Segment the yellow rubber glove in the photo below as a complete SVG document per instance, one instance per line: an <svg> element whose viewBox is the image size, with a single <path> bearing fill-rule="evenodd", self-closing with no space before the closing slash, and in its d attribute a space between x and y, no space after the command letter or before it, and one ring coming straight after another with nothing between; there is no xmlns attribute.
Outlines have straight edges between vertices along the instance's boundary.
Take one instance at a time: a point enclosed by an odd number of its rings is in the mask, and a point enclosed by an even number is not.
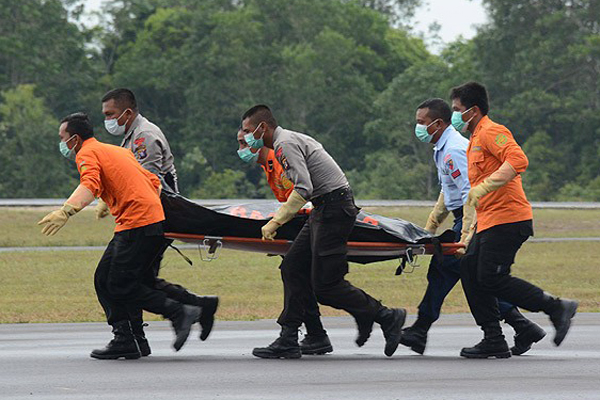
<svg viewBox="0 0 600 400"><path fill-rule="evenodd" d="M444 196L443 192L441 192L435 205L433 209L429 215L427 222L424 229L432 234L436 233L437 229L443 222L446 218L450 212L446 208L444 202Z"/></svg>
<svg viewBox="0 0 600 400"><path fill-rule="evenodd" d="M471 234L471 230L474 226L476 212L474 207L465 204L463 207L463 211L462 226L461 232L460 243L465 243L469 235Z"/></svg>
<svg viewBox="0 0 600 400"><path fill-rule="evenodd" d="M65 203L61 209L52 212L46 215L43 219L38 222L38 225L45 225L42 229L42 234L48 236L52 236L56 234L66 223L70 217L80 211L82 209L69 204Z"/></svg>
<svg viewBox="0 0 600 400"><path fill-rule="evenodd" d="M307 202L299 193L293 190L287 200L276 212L273 218L261 228L263 240L273 240L276 235L276 230L281 226L293 218L298 212Z"/></svg>
<svg viewBox="0 0 600 400"><path fill-rule="evenodd" d="M96 220L99 220L109 215L109 208L105 202L101 199L98 199L98 203L95 209Z"/></svg>
<svg viewBox="0 0 600 400"><path fill-rule="evenodd" d="M261 229L262 235L262 240L274 240L276 233L277 229L282 226L273 220L269 220Z"/></svg>
<svg viewBox="0 0 600 400"><path fill-rule="evenodd" d="M461 236L460 243L464 244L465 247L457 250L454 257L462 258L465 254L470 242L475 234L476 228L476 215L477 214L473 213L472 220L471 224L466 226L470 226L466 232L463 227L463 229L461 232ZM464 214L465 210L463 208L463 225L465 222L465 218ZM464 207L469 207L465 205Z"/></svg>
<svg viewBox="0 0 600 400"><path fill-rule="evenodd" d="M479 206L479 201L481 198L489 193L498 189L510 182L517 174L514 168L508 162L504 162L498 170L497 170L477 186L471 188L469 192L466 204L476 208Z"/></svg>

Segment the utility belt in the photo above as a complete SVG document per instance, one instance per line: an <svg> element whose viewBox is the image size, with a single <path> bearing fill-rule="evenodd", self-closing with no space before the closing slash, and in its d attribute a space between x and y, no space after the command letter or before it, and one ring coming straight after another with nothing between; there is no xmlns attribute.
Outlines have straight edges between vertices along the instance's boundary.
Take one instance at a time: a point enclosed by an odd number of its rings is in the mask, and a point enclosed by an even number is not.
<svg viewBox="0 0 600 400"><path fill-rule="evenodd" d="M343 200L353 199L353 194L352 189L348 186L336 189L330 192L319 196L311 200L314 207L319 207L324 204L342 201Z"/></svg>

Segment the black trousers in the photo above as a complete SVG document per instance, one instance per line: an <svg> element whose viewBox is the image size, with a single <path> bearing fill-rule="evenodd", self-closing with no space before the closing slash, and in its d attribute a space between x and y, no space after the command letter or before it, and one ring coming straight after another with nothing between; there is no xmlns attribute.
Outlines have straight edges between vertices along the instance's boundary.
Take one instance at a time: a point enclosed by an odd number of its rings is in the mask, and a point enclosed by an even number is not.
<svg viewBox="0 0 600 400"><path fill-rule="evenodd" d="M130 319L130 315L137 315L141 309L158 314L162 314L167 296L164 292L155 289L155 277L153 266L163 246L165 240L163 235L162 222L142 227L115 233L114 237L109 243L96 269L94 281L98 299L104 310L109 324Z"/></svg>
<svg viewBox="0 0 600 400"><path fill-rule="evenodd" d="M460 279L461 275L460 259L453 255L447 255L443 257L443 262L439 263L437 259L432 258L428 268L427 278L428 284L423 298L418 307L418 319L431 323L439 319L442 306L446 297ZM454 222L452 230L455 232L455 242L459 242L461 235L463 212L462 207L452 211L454 218ZM512 304L498 299L500 313L502 320L508 312L514 308Z"/></svg>
<svg viewBox="0 0 600 400"><path fill-rule="evenodd" d="M373 321L382 304L362 290L353 286L344 277L348 273L347 252L347 240L353 228L358 210L351 195L344 198L316 206L290 248L281 265L281 272L284 285L284 308L277 322L282 326L299 327L305 318L306 309L315 308L316 302L349 312L358 321Z"/></svg>
<svg viewBox="0 0 600 400"><path fill-rule="evenodd" d="M499 321L500 315L498 304L498 297L526 310L537 312L545 310L549 305L542 289L526 281L511 275L511 266L520 247L533 233L532 220L498 225L476 234L470 243L466 253L461 262L461 282L472 313L477 324L481 326Z"/></svg>

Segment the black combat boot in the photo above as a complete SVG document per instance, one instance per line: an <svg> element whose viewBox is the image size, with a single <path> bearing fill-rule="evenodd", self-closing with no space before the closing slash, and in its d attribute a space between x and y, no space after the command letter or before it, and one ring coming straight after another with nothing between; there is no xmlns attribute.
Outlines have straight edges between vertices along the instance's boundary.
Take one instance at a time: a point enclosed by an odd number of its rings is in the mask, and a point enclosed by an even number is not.
<svg viewBox="0 0 600 400"><path fill-rule="evenodd" d="M467 348L463 348L460 353L460 356L467 358L476 358L480 359L493 357L500 358L507 358L511 357L511 353L506 342L498 321L492 323L488 323L481 327L484 333L484 337L482 341L477 344L473 347Z"/></svg>
<svg viewBox="0 0 600 400"><path fill-rule="evenodd" d="M411 350L419 354L423 354L425 350L427 339L428 330L430 329L432 322L423 317L419 317L412 326L404 329L403 328L400 343L403 345L411 348Z"/></svg>
<svg viewBox="0 0 600 400"><path fill-rule="evenodd" d="M333 348L330 340L318 314L312 315L305 315L304 322L307 332L306 336L304 338L299 344L303 355L320 355L333 352Z"/></svg>
<svg viewBox="0 0 600 400"><path fill-rule="evenodd" d="M358 330L358 334L354 342L360 347L364 345L369 338L371 334L374 322L374 320L360 320L356 319L357 326Z"/></svg>
<svg viewBox="0 0 600 400"><path fill-rule="evenodd" d="M261 348L254 348L252 354L258 358L277 359L281 358L286 359L296 359L301 358L302 354L298 342L298 327L283 326L279 337L267 347Z"/></svg>
<svg viewBox="0 0 600 400"><path fill-rule="evenodd" d="M203 341L207 339L212 330L214 323L214 318L219 302L219 298L216 296L198 296L198 303L197 305L201 307L201 313L199 319L199 323L201 328L200 335L200 339Z"/></svg>
<svg viewBox="0 0 600 400"><path fill-rule="evenodd" d="M302 355L320 355L333 352L333 348L330 340L327 334L323 335L314 335L307 333L303 340L299 343Z"/></svg>
<svg viewBox="0 0 600 400"><path fill-rule="evenodd" d="M200 316L201 310L199 307L188 305L187 306L167 298L164 308L163 316L171 321L174 329L176 337L173 343L173 347L177 352L183 347L189 335L192 325L198 321Z"/></svg>
<svg viewBox="0 0 600 400"><path fill-rule="evenodd" d="M127 320L112 324L114 337L104 349L96 349L91 352L90 357L98 359L116 359L120 358L131 359L137 359L141 357L140 350L131 330L130 322Z"/></svg>
<svg viewBox="0 0 600 400"><path fill-rule="evenodd" d="M521 355L530 350L533 343L536 343L543 339L546 335L546 331L537 324L527 318L519 311L517 307L513 307L505 314L501 318L515 330L514 343L516 344L510 349L512 354L516 356Z"/></svg>
<svg viewBox="0 0 600 400"><path fill-rule="evenodd" d="M572 319L576 313L578 306L578 302L573 300L565 299L560 299L545 293L544 294L544 299L546 304L544 311L549 317L555 328L556 332L553 340L556 346L560 345L566 336L571 324Z"/></svg>
<svg viewBox="0 0 600 400"><path fill-rule="evenodd" d="M379 323L383 332L386 343L384 350L384 354L389 357L393 355L399 345L402 333L402 327L404 324L407 314L405 309L391 309L386 307L382 307L375 317L375 322Z"/></svg>
<svg viewBox="0 0 600 400"><path fill-rule="evenodd" d="M148 325L139 320L130 321L133 334L135 339L138 344L142 357L149 356L151 353L151 349L148 341L146 337L143 327Z"/></svg>

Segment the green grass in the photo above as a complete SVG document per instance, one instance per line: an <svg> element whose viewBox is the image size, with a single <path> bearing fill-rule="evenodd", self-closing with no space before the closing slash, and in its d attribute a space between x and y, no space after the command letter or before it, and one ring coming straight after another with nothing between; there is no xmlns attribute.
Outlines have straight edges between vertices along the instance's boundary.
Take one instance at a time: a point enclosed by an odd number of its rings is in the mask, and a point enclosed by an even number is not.
<svg viewBox="0 0 600 400"><path fill-rule="evenodd" d="M0 226L2 230L0 237L0 247L39 246L79 246L104 245L110 240L114 226L113 218L106 218L100 221L95 220L93 209L84 210L69 220L66 226L56 235L52 237L46 237L40 234L41 229L36 223L52 209L50 208L0 208ZM534 218L536 237L578 237L593 236L600 237L600 210L556 210L540 209L534 211ZM423 226L431 209L422 207L390 207L388 208L370 208L365 211L404 219ZM449 228L452 220L449 216L443 227Z"/></svg>
<svg viewBox="0 0 600 400"><path fill-rule="evenodd" d="M95 296L93 285L93 273L102 253L98 251L72 251L68 252L24 252L0 253L0 323L104 321L104 316ZM200 294L218 294L222 301L218 316L224 320L245 320L263 318L275 318L281 310L282 298L282 286L278 269L280 258L245 252L223 251L219 259L210 263L200 262L197 252L190 249L184 252L195 261L192 268L170 249L165 258L161 275L170 281L179 283ZM600 246L592 242L576 243L526 243L520 252L513 270L515 274L541 286L545 290L557 295L578 299L581 303L580 311L600 311L600 281L597 261L600 255ZM364 266L352 264L349 280L386 304L405 307L413 314L425 290L428 256L420 260L422 266L413 273L394 276L397 263L387 262ZM446 300L443 311L448 313L469 312L461 289L458 285ZM345 313L323 306L323 315L345 315Z"/></svg>

